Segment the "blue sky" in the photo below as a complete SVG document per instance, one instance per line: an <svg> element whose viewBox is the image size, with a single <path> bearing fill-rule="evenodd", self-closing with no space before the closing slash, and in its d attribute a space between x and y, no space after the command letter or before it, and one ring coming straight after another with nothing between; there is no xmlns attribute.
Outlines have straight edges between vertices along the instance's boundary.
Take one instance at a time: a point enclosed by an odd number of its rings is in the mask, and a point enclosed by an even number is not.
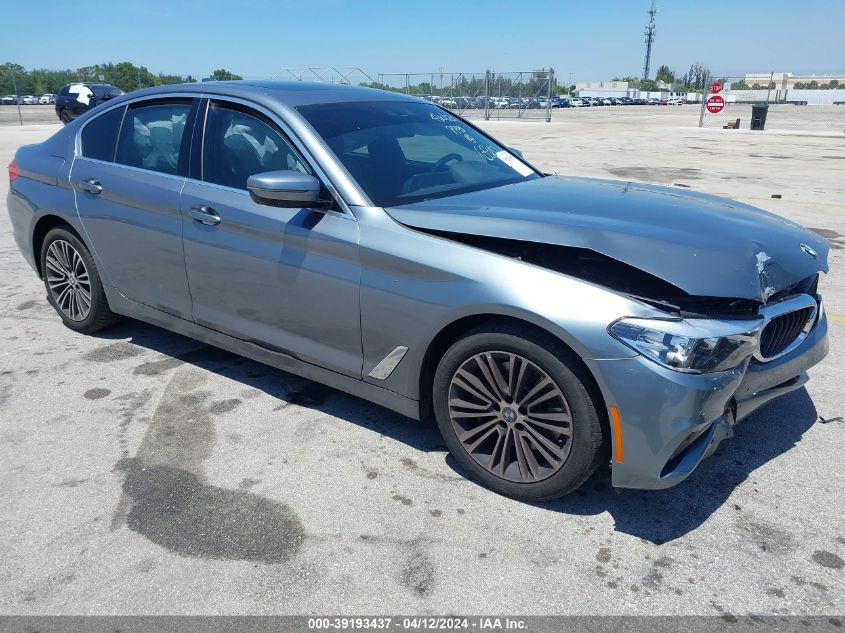
<svg viewBox="0 0 845 633"><path fill-rule="evenodd" d="M476 1L472 0L328 0L296 2L261 0L76 0L62 4L35 0L5 3L0 41L0 62L13 61L28 67L73 68L106 61L131 61L157 72L204 75L221 66L250 78L269 77L286 67L325 66L360 67L372 73L437 71L442 66L447 72L527 70L552 65L561 81L585 81L641 73L644 49L643 34L649 0ZM845 73L845 0L665 0L659 2L652 68L664 63L682 73L697 60L719 75L776 71Z"/></svg>

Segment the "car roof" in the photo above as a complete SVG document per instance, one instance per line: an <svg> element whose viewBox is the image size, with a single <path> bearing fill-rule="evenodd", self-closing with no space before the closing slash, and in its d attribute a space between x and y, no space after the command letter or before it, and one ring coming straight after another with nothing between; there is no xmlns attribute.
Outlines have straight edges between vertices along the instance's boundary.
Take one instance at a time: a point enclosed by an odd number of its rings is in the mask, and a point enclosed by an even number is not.
<svg viewBox="0 0 845 633"><path fill-rule="evenodd" d="M143 89L128 93L120 99L133 99L146 96L167 95L173 93L215 94L252 100L267 105L282 105L293 107L312 104L375 101L395 101L418 102L424 100L404 94L351 85L316 82L239 80L241 81L215 81L166 85Z"/></svg>

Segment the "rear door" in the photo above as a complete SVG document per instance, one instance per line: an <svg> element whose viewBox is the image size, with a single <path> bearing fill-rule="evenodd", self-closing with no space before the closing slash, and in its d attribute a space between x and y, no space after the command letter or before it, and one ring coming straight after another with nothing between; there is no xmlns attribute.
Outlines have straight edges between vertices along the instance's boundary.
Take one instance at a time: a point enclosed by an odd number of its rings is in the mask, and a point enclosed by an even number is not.
<svg viewBox="0 0 845 633"><path fill-rule="evenodd" d="M246 178L256 173L289 169L315 174L314 169L275 122L257 109L225 100L211 100L205 116L198 119L194 155L201 154L195 177L187 179L182 197L186 265L193 302L193 316L197 323L346 375L360 377L362 364L359 295L361 269L358 248L358 226L353 216L342 210L322 212L307 208L282 208L254 203L246 189Z"/></svg>
<svg viewBox="0 0 845 633"><path fill-rule="evenodd" d="M128 298L183 318L191 319L191 300L185 271L180 196L187 170L190 139L198 99L180 97L142 101L108 111L88 122L81 132L81 155L76 158L70 175L81 221L105 270L106 280Z"/></svg>

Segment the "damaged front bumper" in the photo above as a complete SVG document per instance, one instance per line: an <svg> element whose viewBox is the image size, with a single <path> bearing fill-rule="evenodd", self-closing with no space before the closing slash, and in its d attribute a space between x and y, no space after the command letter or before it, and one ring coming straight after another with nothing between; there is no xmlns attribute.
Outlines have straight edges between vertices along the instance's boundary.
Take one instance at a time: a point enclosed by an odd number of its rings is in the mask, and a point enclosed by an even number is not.
<svg viewBox="0 0 845 633"><path fill-rule="evenodd" d="M774 398L799 388L807 381L806 370L821 361L828 352L827 319L822 311L815 326L799 346L785 355L767 363L747 362L733 370L707 374L682 373L665 368L641 356L623 359L586 361L598 381L607 405L617 407L619 422L612 433L613 443L612 483L616 488L661 489L676 485L688 477L701 461L713 453L720 442L732 436L734 424Z"/></svg>

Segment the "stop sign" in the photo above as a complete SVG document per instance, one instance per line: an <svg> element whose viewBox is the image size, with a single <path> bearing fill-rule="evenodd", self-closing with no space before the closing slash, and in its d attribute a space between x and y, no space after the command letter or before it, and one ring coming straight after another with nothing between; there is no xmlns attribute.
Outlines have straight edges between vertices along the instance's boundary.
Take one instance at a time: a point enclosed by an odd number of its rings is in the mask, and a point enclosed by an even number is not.
<svg viewBox="0 0 845 633"><path fill-rule="evenodd" d="M725 102L724 98L718 95L713 95L708 98L706 103L706 107L709 112L715 114L721 112L725 106Z"/></svg>
<svg viewBox="0 0 845 633"><path fill-rule="evenodd" d="M716 81L711 84L709 88L709 92L713 94L716 94L722 91L722 85L720 82Z"/></svg>

